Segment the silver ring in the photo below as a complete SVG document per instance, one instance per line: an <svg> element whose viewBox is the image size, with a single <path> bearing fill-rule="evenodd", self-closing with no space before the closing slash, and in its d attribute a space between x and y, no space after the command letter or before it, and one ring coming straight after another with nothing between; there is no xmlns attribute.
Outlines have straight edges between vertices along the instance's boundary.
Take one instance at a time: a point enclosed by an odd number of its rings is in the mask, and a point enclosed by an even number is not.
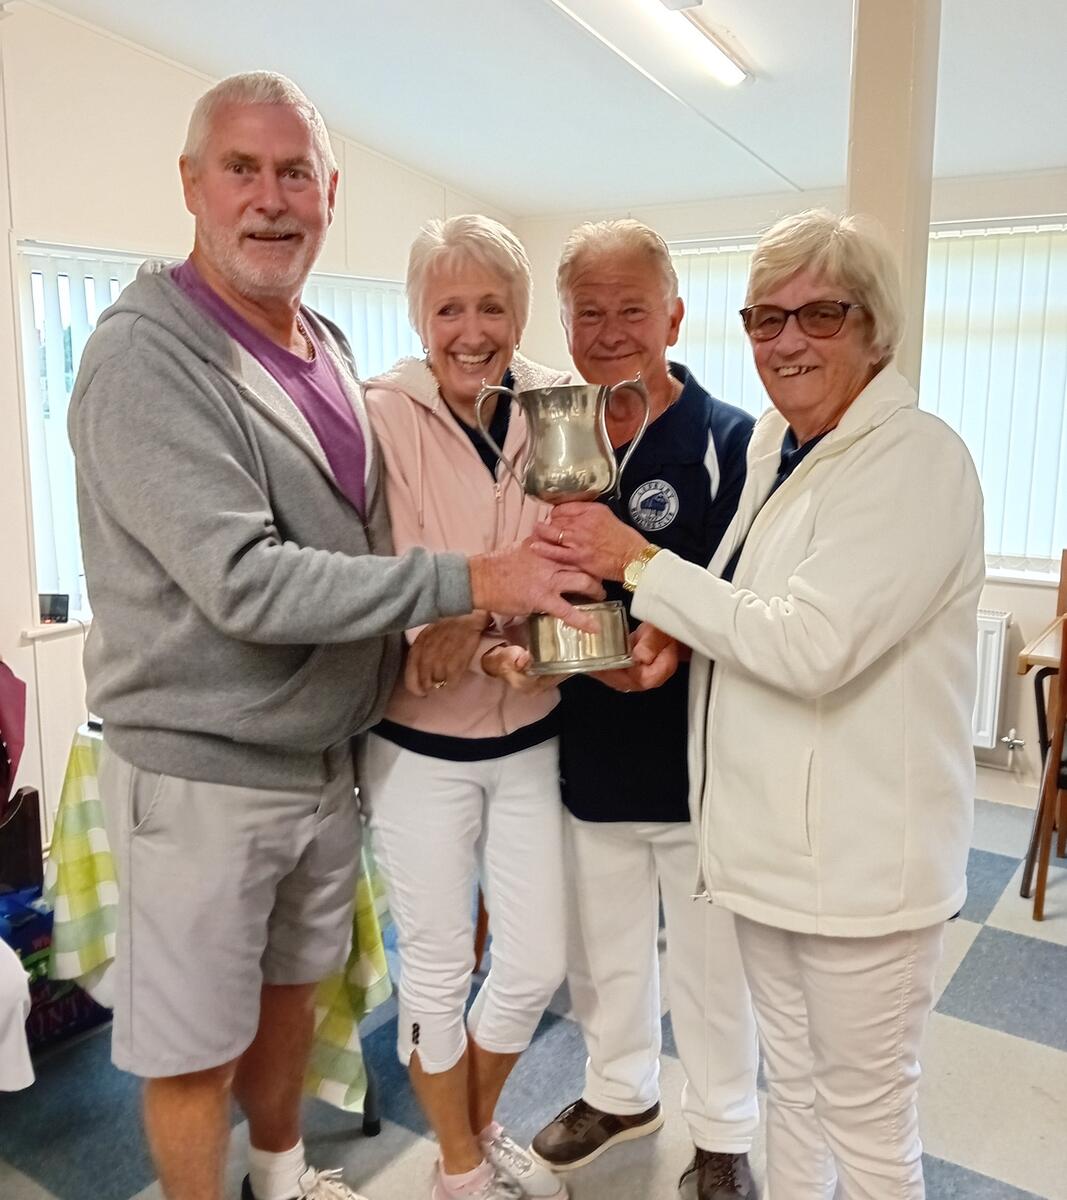
<svg viewBox="0 0 1067 1200"><path fill-rule="evenodd" d="M434 689L440 689L446 686L447 680L435 680L431 682Z"/></svg>

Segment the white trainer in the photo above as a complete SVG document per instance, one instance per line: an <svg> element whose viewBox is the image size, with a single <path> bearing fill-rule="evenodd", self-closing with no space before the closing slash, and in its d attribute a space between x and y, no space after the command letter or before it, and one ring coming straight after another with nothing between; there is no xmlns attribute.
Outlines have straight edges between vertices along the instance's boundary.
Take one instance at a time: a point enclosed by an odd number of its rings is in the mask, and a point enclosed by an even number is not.
<svg viewBox="0 0 1067 1200"><path fill-rule="evenodd" d="M521 1187L523 1195L531 1200L567 1200L569 1193L562 1181L547 1168L533 1158L529 1151L516 1142L500 1125L494 1122L480 1136L480 1143L489 1161L505 1173Z"/></svg>
<svg viewBox="0 0 1067 1200"><path fill-rule="evenodd" d="M343 1182L341 1169L318 1170L309 1166L299 1178L298 1185L301 1189L300 1200L368 1200L364 1196L356 1192Z"/></svg>
<svg viewBox="0 0 1067 1200"><path fill-rule="evenodd" d="M299 1200L367 1200L367 1198L348 1187L343 1181L341 1169L318 1170L308 1166L300 1176L297 1185L300 1189ZM241 1200L256 1200L249 1179L246 1175L242 1187Z"/></svg>
<svg viewBox="0 0 1067 1200"><path fill-rule="evenodd" d="M439 1163L435 1171L434 1182L431 1194L431 1200L524 1200L525 1195L520 1185L504 1172L491 1163L485 1163L480 1171L476 1182L466 1184L461 1190L453 1191L445 1185Z"/></svg>

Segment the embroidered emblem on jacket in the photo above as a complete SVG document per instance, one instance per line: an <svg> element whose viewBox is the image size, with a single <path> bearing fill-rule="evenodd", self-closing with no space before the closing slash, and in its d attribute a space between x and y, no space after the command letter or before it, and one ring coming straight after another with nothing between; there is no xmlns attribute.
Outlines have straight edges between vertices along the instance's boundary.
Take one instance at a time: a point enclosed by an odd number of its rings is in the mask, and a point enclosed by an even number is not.
<svg viewBox="0 0 1067 1200"><path fill-rule="evenodd" d="M655 479L646 482L635 489L630 498L628 507L631 519L638 528L649 532L661 530L672 523L679 511L679 497L674 487L662 479Z"/></svg>

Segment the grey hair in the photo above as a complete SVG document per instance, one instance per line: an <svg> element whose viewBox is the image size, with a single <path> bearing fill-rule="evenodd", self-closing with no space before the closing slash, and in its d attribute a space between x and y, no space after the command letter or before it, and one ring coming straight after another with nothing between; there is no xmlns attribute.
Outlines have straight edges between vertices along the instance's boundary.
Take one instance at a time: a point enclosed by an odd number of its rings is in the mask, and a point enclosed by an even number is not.
<svg viewBox="0 0 1067 1200"><path fill-rule="evenodd" d="M571 231L564 243L557 270L557 291L562 301L567 294L575 271L582 262L608 255L643 255L654 265L662 277L666 299L670 304L678 297L678 278L667 244L661 236L648 226L634 219L626 218L584 223Z"/></svg>
<svg viewBox="0 0 1067 1200"><path fill-rule="evenodd" d="M746 304L756 303L804 269L848 290L870 317L871 345L884 352L886 362L896 351L904 334L905 318L899 267L880 227L872 218L855 215L839 216L826 209L812 209L781 219L761 236L751 258Z"/></svg>
<svg viewBox="0 0 1067 1200"><path fill-rule="evenodd" d="M325 124L317 109L291 79L278 73L266 71L254 71L228 76L200 97L193 109L182 154L194 162L201 154L218 111L226 105L248 105L265 104L286 106L296 111L307 123L327 179L337 171L337 163Z"/></svg>
<svg viewBox="0 0 1067 1200"><path fill-rule="evenodd" d="M406 283L409 317L413 329L426 341L426 287L431 273L473 263L487 270L505 282L511 297L517 329L520 337L529 318L532 290L532 272L526 252L522 244L512 232L496 220L480 214L462 214L443 220L434 218L420 229L410 249Z"/></svg>

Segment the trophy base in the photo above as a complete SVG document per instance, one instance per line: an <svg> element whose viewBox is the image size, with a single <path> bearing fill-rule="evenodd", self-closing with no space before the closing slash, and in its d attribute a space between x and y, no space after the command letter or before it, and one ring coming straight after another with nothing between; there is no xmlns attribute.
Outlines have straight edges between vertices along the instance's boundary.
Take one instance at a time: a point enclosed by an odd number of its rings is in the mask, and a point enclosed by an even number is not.
<svg viewBox="0 0 1067 1200"><path fill-rule="evenodd" d="M527 621L527 642L533 661L526 673L537 676L573 674L628 667L633 664L629 649L629 634L624 606L619 600L576 605L580 611L593 615L597 625L595 633L574 629L558 618L543 614L532 614Z"/></svg>

